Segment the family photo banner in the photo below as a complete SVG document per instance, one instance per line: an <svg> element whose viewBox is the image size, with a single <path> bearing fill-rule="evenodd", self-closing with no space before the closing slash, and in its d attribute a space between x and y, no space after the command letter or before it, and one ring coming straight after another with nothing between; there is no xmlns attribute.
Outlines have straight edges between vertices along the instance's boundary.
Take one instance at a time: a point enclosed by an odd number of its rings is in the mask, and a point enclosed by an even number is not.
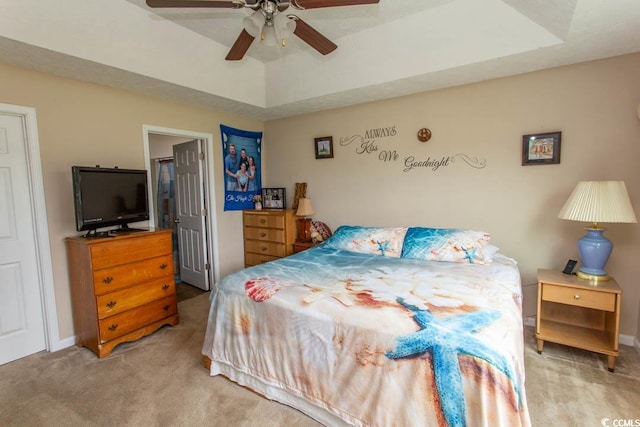
<svg viewBox="0 0 640 427"><path fill-rule="evenodd" d="M233 128L224 125L220 125L224 163L225 197L224 210L237 210L252 209L254 205L253 197L260 194L261 188L261 152L262 132L246 131Z"/></svg>

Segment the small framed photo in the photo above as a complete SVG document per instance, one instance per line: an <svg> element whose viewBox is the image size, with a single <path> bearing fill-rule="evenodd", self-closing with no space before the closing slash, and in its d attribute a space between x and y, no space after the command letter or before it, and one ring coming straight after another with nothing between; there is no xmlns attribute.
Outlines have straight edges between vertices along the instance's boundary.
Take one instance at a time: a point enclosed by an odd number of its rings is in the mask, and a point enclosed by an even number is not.
<svg viewBox="0 0 640 427"><path fill-rule="evenodd" d="M523 135L522 142L522 165L556 164L560 163L561 144L561 132L546 133Z"/></svg>
<svg viewBox="0 0 640 427"><path fill-rule="evenodd" d="M332 136L326 137L314 138L315 158L320 159L332 158L334 157Z"/></svg>
<svg viewBox="0 0 640 427"><path fill-rule="evenodd" d="M263 208L268 209L285 209L286 205L286 193L285 188L262 188L262 202Z"/></svg>

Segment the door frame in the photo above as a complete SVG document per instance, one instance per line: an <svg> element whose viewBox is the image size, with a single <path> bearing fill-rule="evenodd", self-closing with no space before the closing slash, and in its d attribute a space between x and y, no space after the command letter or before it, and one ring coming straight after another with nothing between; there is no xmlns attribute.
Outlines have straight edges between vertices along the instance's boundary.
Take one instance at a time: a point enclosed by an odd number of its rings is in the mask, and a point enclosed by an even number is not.
<svg viewBox="0 0 640 427"><path fill-rule="evenodd" d="M213 159L213 151L212 147L213 137L212 133L206 133L177 129L148 125L143 125L143 139L144 159L147 170L151 169L150 147L149 136L150 133L177 137L198 139L202 140L202 147L205 154L205 159L203 171L205 202L205 207L207 211L206 225L207 229L207 240L206 244L209 257L209 282L210 288L220 280L219 259L219 245L217 229L216 202L215 185L213 185L213 177L217 176ZM149 191L149 204L155 209L150 209L149 225L155 228L155 210L156 202L152 196L153 192ZM150 173L147 181L151 188L153 178Z"/></svg>
<svg viewBox="0 0 640 427"><path fill-rule="evenodd" d="M0 113L21 117L24 126L25 142L25 153L27 158L28 174L28 184L32 202L31 211L33 222L35 238L37 271L41 298L44 323L45 349L51 352L60 350L69 346L68 339L64 341L60 340L55 293L50 243L42 172L36 110L36 108L0 103Z"/></svg>

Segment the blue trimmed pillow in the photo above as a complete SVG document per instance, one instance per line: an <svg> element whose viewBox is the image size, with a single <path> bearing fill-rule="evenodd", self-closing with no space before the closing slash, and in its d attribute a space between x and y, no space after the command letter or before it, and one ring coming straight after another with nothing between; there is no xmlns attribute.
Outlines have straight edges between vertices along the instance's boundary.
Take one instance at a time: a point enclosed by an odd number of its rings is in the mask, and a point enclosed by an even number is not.
<svg viewBox="0 0 640 427"><path fill-rule="evenodd" d="M351 226L340 226L335 232L333 236L328 239L324 245L326 247L335 249L367 254L373 254L396 258L399 258L402 252L403 242L407 231L407 227L390 228L373 227Z"/></svg>
<svg viewBox="0 0 640 427"><path fill-rule="evenodd" d="M403 247L402 258L409 258L433 261L440 261L479 264L489 264L495 251L486 249L490 239L490 234L482 231L412 227L407 230Z"/></svg>

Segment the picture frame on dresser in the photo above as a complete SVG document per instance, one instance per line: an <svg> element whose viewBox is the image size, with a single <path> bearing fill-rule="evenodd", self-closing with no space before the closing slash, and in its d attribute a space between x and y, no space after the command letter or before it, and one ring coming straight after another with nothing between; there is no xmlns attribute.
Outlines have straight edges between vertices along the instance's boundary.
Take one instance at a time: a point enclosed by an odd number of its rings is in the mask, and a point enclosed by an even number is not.
<svg viewBox="0 0 640 427"><path fill-rule="evenodd" d="M286 188L262 188L262 202L263 208L268 209L285 209L286 205Z"/></svg>

